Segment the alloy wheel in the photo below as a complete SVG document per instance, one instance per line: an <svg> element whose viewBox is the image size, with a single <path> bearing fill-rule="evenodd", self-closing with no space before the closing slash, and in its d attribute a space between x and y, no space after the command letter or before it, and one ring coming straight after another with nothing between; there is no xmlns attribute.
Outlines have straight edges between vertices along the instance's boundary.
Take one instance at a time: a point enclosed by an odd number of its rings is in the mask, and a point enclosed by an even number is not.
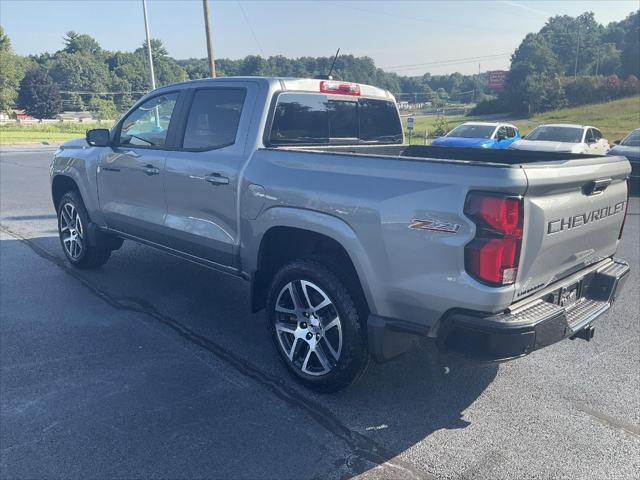
<svg viewBox="0 0 640 480"><path fill-rule="evenodd" d="M317 285L306 280L296 280L286 284L281 290L275 303L275 328L279 344L292 365L303 373L312 376L319 376L328 374L337 364L342 350L342 325L338 311L329 296Z"/></svg>
<svg viewBox="0 0 640 480"><path fill-rule="evenodd" d="M77 208L71 203L65 203L60 210L60 234L64 248L67 254L71 259L76 260L80 258L84 249L84 232L82 222Z"/></svg>

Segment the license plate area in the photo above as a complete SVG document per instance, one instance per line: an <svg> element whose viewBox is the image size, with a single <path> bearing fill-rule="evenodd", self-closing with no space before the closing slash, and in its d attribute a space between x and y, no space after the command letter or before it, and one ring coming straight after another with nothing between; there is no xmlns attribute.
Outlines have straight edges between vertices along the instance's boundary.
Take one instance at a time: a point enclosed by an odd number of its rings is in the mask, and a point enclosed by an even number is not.
<svg viewBox="0 0 640 480"><path fill-rule="evenodd" d="M561 288L559 296L559 305L563 307L567 308L575 304L581 296L580 296L582 280Z"/></svg>
<svg viewBox="0 0 640 480"><path fill-rule="evenodd" d="M547 302L567 308L575 305L578 301L587 296L593 275L594 274L589 274L577 281L559 288L545 296L543 299Z"/></svg>

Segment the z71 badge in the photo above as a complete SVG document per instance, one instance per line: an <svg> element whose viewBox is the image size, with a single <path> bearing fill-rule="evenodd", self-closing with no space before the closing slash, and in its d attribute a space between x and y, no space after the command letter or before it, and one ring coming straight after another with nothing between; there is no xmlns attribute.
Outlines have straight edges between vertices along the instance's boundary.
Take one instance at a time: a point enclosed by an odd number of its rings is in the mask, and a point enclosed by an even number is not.
<svg viewBox="0 0 640 480"><path fill-rule="evenodd" d="M423 220L413 219L411 224L409 226L410 229L419 230L425 230L437 232L448 233L456 234L462 226L454 223L449 223L436 220Z"/></svg>

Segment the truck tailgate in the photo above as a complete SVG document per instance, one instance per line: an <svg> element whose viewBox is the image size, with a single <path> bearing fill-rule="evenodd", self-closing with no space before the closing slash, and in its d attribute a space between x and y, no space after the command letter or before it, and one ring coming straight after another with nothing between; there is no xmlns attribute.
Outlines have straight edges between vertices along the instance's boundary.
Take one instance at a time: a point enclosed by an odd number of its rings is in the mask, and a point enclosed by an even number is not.
<svg viewBox="0 0 640 480"><path fill-rule="evenodd" d="M514 300L521 300L550 284L586 266L613 255L616 249L628 199L626 179L631 171L629 162L623 157L599 157L539 164L527 164L522 166L527 176L528 186L524 200L524 235Z"/></svg>

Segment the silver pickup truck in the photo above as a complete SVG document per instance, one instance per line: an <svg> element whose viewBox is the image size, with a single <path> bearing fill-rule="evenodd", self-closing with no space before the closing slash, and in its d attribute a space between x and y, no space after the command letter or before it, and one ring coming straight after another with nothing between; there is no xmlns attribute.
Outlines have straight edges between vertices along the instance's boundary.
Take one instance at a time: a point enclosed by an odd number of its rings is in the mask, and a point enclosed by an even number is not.
<svg viewBox="0 0 640 480"><path fill-rule="evenodd" d="M389 92L371 86L328 80L247 77L210 79L166 86L144 96L111 130L95 129L59 148L51 165L51 192L58 215L60 240L68 262L79 268L100 267L126 238L250 281L253 310L266 309L267 322L276 350L293 376L308 387L329 392L349 385L364 371L371 357L383 362L406 351L422 336L439 351L492 361L519 357L565 338L592 338L594 320L610 308L630 267L614 256L622 232L628 199L627 187L630 165L626 158L520 151L406 146L395 100Z"/></svg>

